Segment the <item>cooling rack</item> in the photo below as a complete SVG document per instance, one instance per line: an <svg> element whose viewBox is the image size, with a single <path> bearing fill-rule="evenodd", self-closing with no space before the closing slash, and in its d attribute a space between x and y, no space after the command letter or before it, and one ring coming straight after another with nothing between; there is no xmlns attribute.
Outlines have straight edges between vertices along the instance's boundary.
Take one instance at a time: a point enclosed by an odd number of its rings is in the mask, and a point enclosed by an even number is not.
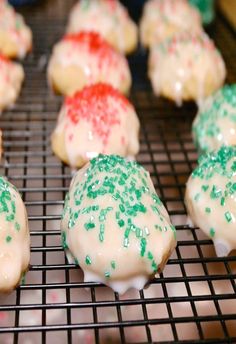
<svg viewBox="0 0 236 344"><path fill-rule="evenodd" d="M81 270L67 262L60 244L60 234L59 227L64 198L71 179L71 170L53 156L50 146L50 134L53 130L62 99L51 94L48 88L45 76L46 62L52 46L60 37L64 31L67 14L73 2L69 0L51 0L49 1L38 1L39 5L25 8L23 12L34 33L34 51L24 62L26 80L20 99L14 108L5 112L0 120L4 141L4 160L1 166L1 173L18 187L27 206L31 235L31 265L23 284L10 296L0 296L0 343L35 343L181 343L236 343L236 256L232 254L225 258L216 258L211 241L197 228L189 228L186 224L186 212L183 201L185 183L196 162L197 156L191 138L190 127L197 108L192 104L186 104L181 108L177 108L171 103L153 96L146 74L146 53L140 49L129 58L134 82L131 97L141 121L141 151L137 159L150 173L157 191L166 206L177 229L178 246L168 262L163 273L151 283L150 287L139 292L131 291L121 297L107 288L97 283L84 283ZM228 83L236 82L236 42L235 35L222 16L218 13L214 26L209 28L209 32L222 52L228 69ZM134 7L129 10L135 15L137 9Z"/></svg>

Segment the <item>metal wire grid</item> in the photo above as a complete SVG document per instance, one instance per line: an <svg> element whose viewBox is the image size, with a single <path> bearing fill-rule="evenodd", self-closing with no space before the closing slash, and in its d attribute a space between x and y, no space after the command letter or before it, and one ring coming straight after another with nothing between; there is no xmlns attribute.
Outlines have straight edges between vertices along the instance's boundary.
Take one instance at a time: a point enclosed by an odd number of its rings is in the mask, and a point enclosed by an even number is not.
<svg viewBox="0 0 236 344"><path fill-rule="evenodd" d="M177 228L178 245L160 278L153 281L147 290L130 293L122 297L97 283L83 283L81 270L67 262L60 244L59 224L65 195L71 179L70 169L59 162L52 154L50 146L50 133L54 127L61 100L49 92L45 77L45 61L51 47L64 31L62 16L66 4L71 3L60 0L52 0L44 6L26 12L26 17L34 32L35 43L34 54L25 62L26 82L21 96L15 108L4 113L1 119L1 126L3 130L5 161L1 168L1 173L17 186L21 192L28 211L31 234L31 266L26 278L26 284L22 285L11 295L0 298L0 343L70 343L156 342L161 343L232 343L236 342L236 284L236 256L232 255L226 258L216 258L212 243L196 228L187 228L186 223L186 212L183 201L185 183L196 162L197 156L192 143L190 131L191 123L196 110L193 104L188 104L181 108L176 108L173 104L153 97L146 75L146 55L141 50L129 59L134 78L134 85L131 97L141 120L141 151L137 160L150 172L157 191L167 207L173 221ZM236 82L236 54L235 37L220 15L212 29L212 35L223 54L227 65L229 82Z"/></svg>

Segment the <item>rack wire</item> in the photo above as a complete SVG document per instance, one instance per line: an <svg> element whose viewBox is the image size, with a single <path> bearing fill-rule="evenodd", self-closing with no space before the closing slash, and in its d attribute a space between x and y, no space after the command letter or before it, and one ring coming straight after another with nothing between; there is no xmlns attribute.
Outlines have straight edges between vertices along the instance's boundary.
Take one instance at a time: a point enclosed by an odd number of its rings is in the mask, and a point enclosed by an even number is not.
<svg viewBox="0 0 236 344"><path fill-rule="evenodd" d="M53 45L64 32L65 19L73 1L53 0L40 1L38 5L24 9L26 20L33 29L34 37L34 50L24 63L26 75L26 81L19 101L13 109L4 112L0 120L4 142L4 160L1 166L1 173L19 188L27 207L31 234L31 265L24 284L20 286L10 296L0 296L0 343L84 343L215 343L236 343L236 256L232 254L225 258L216 258L212 243L198 228L189 228L186 224L186 211L183 201L185 183L190 173L196 164L197 156L191 137L190 128L196 109L192 103L186 104L181 108L177 108L171 103L153 96L146 74L146 53L140 49L129 58L134 81L131 97L141 121L141 151L137 159L150 173L157 191L166 206L177 229L178 246L169 260L163 273L151 283L149 288L139 292L131 291L121 297L107 288L97 283L84 283L81 270L67 262L60 244L60 234L59 227L64 198L71 179L71 170L53 156L50 146L50 134L53 130L62 99L51 94L48 88L45 75L47 58ZM228 83L236 82L236 52L235 35L222 16L218 13L215 23L209 32L222 52L228 69Z"/></svg>

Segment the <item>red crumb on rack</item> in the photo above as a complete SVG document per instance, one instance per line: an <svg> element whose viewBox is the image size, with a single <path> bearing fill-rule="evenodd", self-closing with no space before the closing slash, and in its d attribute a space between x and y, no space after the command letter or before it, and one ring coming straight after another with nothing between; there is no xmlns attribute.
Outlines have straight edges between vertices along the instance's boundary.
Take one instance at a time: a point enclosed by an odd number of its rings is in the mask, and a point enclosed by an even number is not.
<svg viewBox="0 0 236 344"><path fill-rule="evenodd" d="M74 124L78 124L81 119L86 120L92 124L92 128L95 134L99 136L106 145L112 126L120 125L120 117L119 115L121 110L127 113L127 107L132 107L128 100L118 91L108 84L99 83L85 88L81 91L77 92L74 96L66 98L65 104L67 108L67 115Z"/></svg>

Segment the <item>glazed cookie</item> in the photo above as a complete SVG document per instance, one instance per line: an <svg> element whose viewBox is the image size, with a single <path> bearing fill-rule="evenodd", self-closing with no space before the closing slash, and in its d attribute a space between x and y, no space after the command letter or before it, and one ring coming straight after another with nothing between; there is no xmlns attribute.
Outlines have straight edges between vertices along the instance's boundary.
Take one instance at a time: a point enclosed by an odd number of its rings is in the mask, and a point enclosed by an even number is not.
<svg viewBox="0 0 236 344"><path fill-rule="evenodd" d="M203 31L201 23L201 18L199 12L193 7L189 4L187 0L148 0L145 4L143 13L140 24L140 30L141 42L144 47L150 47L172 37L174 35L183 31L191 32L197 34L201 33Z"/></svg>
<svg viewBox="0 0 236 344"><path fill-rule="evenodd" d="M218 151L201 156L197 168L194 170L187 183L185 202L192 223L201 229L213 240L217 256L227 256L231 250L236 249L236 238L235 234L236 216L235 201L236 203L236 147L226 147L222 146Z"/></svg>
<svg viewBox="0 0 236 344"><path fill-rule="evenodd" d="M121 294L130 288L142 289L145 285L157 272L162 270L165 264L176 245L176 233L165 208L156 193L149 175L137 162L128 162L123 158L113 155L100 155L77 172L72 181L69 192L66 198L61 228L62 232L62 244L70 261L80 265L84 272L84 281L89 282L94 281L106 284Z"/></svg>
<svg viewBox="0 0 236 344"><path fill-rule="evenodd" d="M155 94L163 96L176 101L177 104L181 104L183 100L194 100L200 102L205 98L220 88L224 81L226 73L224 62L220 53L216 48L212 40L206 34L196 35L186 32L175 36L153 47L151 51L149 62L149 75Z"/></svg>
<svg viewBox="0 0 236 344"><path fill-rule="evenodd" d="M32 33L29 27L25 23L23 18L20 14L16 13L12 6L9 5L7 1L1 0L0 3L0 52L6 56L10 58L24 58L27 53L32 49Z"/></svg>
<svg viewBox="0 0 236 344"><path fill-rule="evenodd" d="M19 64L11 61L4 57L5 56L0 55L0 111L7 107L11 106L16 100L20 92L21 88L24 78L24 74L23 67Z"/></svg>
<svg viewBox="0 0 236 344"><path fill-rule="evenodd" d="M139 147L138 137L139 131L139 121L133 107L127 99L110 85L104 84L96 84L87 87L73 96L67 98L60 112L56 128L52 135L52 148L55 154L63 161L73 167L81 167L91 159L100 153L109 154L118 154L122 156L134 156L138 153Z"/></svg>
<svg viewBox="0 0 236 344"><path fill-rule="evenodd" d="M97 32L113 46L114 48L123 53L130 53L136 48L138 39L138 31L135 23L131 19L128 14L128 12L120 2L116 0L82 0L77 3L72 10L69 18L69 22L67 30L69 32L92 31Z"/></svg>
<svg viewBox="0 0 236 344"><path fill-rule="evenodd" d="M193 123L193 129L192 127L194 141L200 152L209 152L217 149L224 145L236 145L236 84L232 85L226 85L212 96L208 98L203 102Z"/></svg>
<svg viewBox="0 0 236 344"><path fill-rule="evenodd" d="M89 32L81 32L77 34L68 34L54 47L52 56L49 63L48 70L48 76L49 82L54 90L59 93L67 95L71 95L85 86L100 82L106 82L118 89L123 93L128 93L131 85L131 75L126 58L119 53L97 33Z"/></svg>
<svg viewBox="0 0 236 344"><path fill-rule="evenodd" d="M0 292L10 292L19 284L22 277L28 268L30 257L30 240L27 215L24 204L16 188L3 177L0 177L0 233L0 243L1 247L0 262Z"/></svg>

